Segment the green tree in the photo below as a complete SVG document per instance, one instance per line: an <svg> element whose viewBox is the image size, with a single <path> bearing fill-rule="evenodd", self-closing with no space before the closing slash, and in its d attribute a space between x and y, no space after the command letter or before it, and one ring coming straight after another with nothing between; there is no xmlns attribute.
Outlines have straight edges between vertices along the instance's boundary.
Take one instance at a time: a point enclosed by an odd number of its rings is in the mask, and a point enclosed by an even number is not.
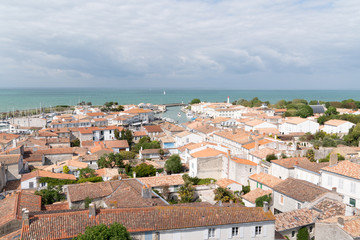
<svg viewBox="0 0 360 240"><path fill-rule="evenodd" d="M326 116L337 115L340 113L336 111L338 110L335 108L336 107L331 106L325 111L325 114Z"/></svg>
<svg viewBox="0 0 360 240"><path fill-rule="evenodd" d="M123 140L127 140L127 141L130 147L132 144L133 139L133 135L131 131L132 130L127 129L125 131L124 128L121 132L121 134L120 139Z"/></svg>
<svg viewBox="0 0 360 240"><path fill-rule="evenodd" d="M122 157L122 159L127 160L131 159L135 159L136 155L136 153L131 151L120 151L119 153Z"/></svg>
<svg viewBox="0 0 360 240"><path fill-rule="evenodd" d="M114 135L117 140L121 140L120 133L118 129L115 129L114 131Z"/></svg>
<svg viewBox="0 0 360 240"><path fill-rule="evenodd" d="M276 155L274 154L270 154L266 156L266 161L271 162L271 160L277 160L278 159Z"/></svg>
<svg viewBox="0 0 360 240"><path fill-rule="evenodd" d="M310 238L308 230L306 227L302 227L298 232L297 236L297 240L309 240Z"/></svg>
<svg viewBox="0 0 360 240"><path fill-rule="evenodd" d="M73 147L80 147L80 140L77 138L75 139L72 141L71 140L70 146Z"/></svg>
<svg viewBox="0 0 360 240"><path fill-rule="evenodd" d="M313 149L309 149L309 151L308 149L305 156L312 162L316 161L315 160L315 151Z"/></svg>
<svg viewBox="0 0 360 240"><path fill-rule="evenodd" d="M69 167L66 165L64 166L63 167L63 173L68 174L70 171Z"/></svg>
<svg viewBox="0 0 360 240"><path fill-rule="evenodd" d="M124 166L123 162L123 158L121 154L119 153L107 153L109 154L105 154L102 156L100 158L97 162L98 167L101 168L113 168L116 166L120 168L123 168Z"/></svg>
<svg viewBox="0 0 360 240"><path fill-rule="evenodd" d="M266 195L259 197L255 200L256 206L257 207L263 207L263 202L265 201L269 203L270 205L271 199L272 201L271 194L268 195Z"/></svg>
<svg viewBox="0 0 360 240"><path fill-rule="evenodd" d="M306 118L313 115L313 110L310 106L306 105L305 105L301 107L297 110L296 115L302 118Z"/></svg>
<svg viewBox="0 0 360 240"><path fill-rule="evenodd" d="M242 189L241 193L244 195L248 193L249 191L250 193L250 185L245 186L247 185L242 185Z"/></svg>
<svg viewBox="0 0 360 240"><path fill-rule="evenodd" d="M181 186L178 192L180 197L180 202L182 203L186 203L193 202L194 200L194 195L195 189L190 181L185 181L184 176L183 178L185 182L184 185Z"/></svg>
<svg viewBox="0 0 360 240"><path fill-rule="evenodd" d="M219 187L213 191L215 195L214 200L218 202L220 201L225 202L230 202L230 200L232 200L236 203L242 203L242 200L232 192L229 189L225 188Z"/></svg>
<svg viewBox="0 0 360 240"><path fill-rule="evenodd" d="M175 173L180 173L182 170L182 166L180 158L181 157L177 154L173 154L165 163L165 168L168 172Z"/></svg>
<svg viewBox="0 0 360 240"><path fill-rule="evenodd" d="M348 145L353 146L357 146L359 145L360 131L360 123L358 123L358 124L354 126L350 129L348 134L345 137L344 135L344 140Z"/></svg>
<svg viewBox="0 0 360 240"><path fill-rule="evenodd" d="M84 168L83 168L79 170L80 174L79 172L79 177L80 179L85 178L91 178L96 176L95 174L95 170L88 167Z"/></svg>
<svg viewBox="0 0 360 240"><path fill-rule="evenodd" d="M193 104L197 104L201 102L200 99L196 98L194 99L190 102L191 106Z"/></svg>
<svg viewBox="0 0 360 240"><path fill-rule="evenodd" d="M115 239L122 240L130 240L132 239L130 234L124 226L116 222L112 224L109 227L104 224L102 224L86 228L85 233L81 234L81 233L75 238L73 239L82 240L111 240Z"/></svg>
<svg viewBox="0 0 360 240"><path fill-rule="evenodd" d="M147 163L141 163L135 167L133 171L136 172L137 177L142 177L155 176L156 174L156 170L154 166L146 164Z"/></svg>
<svg viewBox="0 0 360 240"><path fill-rule="evenodd" d="M47 189L43 189L39 191L36 191L35 194L41 196L42 205L45 205L52 204L52 203L60 201L65 200L65 196L61 193L61 187L59 186L48 186Z"/></svg>
<svg viewBox="0 0 360 240"><path fill-rule="evenodd" d="M92 201L92 199L88 197L86 197L84 201L85 209L88 209L90 204Z"/></svg>
<svg viewBox="0 0 360 240"><path fill-rule="evenodd" d="M141 138L138 143L133 146L132 151L139 153L139 152L142 146L143 149L160 149L161 147L159 142L157 141L152 141L151 142L150 137L146 136L142 138Z"/></svg>

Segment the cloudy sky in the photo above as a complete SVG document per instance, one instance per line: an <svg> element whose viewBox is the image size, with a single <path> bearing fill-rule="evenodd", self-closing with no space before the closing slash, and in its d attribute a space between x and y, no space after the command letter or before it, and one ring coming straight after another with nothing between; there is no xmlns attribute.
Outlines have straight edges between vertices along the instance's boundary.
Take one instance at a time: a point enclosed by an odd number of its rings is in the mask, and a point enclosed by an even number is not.
<svg viewBox="0 0 360 240"><path fill-rule="evenodd" d="M140 88L249 89L360 89L360 0L177 0L101 0L25 0L5 0L0 2L0 82L3 87L97 87Z"/></svg>

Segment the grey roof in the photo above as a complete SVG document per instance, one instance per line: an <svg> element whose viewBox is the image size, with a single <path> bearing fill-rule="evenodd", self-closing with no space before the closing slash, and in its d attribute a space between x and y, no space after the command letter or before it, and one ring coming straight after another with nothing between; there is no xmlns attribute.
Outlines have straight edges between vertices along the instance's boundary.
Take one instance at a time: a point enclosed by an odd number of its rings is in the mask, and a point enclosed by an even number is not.
<svg viewBox="0 0 360 240"><path fill-rule="evenodd" d="M325 107L322 105L308 105L313 109L313 113L315 114L320 113L324 113L325 111Z"/></svg>

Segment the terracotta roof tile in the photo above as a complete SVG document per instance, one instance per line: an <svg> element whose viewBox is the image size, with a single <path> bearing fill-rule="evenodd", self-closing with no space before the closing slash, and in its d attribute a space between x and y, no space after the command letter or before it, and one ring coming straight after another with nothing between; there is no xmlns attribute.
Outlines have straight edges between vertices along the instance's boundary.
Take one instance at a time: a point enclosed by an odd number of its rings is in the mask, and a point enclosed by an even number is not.
<svg viewBox="0 0 360 240"><path fill-rule="evenodd" d="M175 229L182 229L199 227L255 222L270 221L275 221L273 214L269 211L265 213L261 208L229 207L200 207L178 206L165 206L163 207L156 207L121 209L100 209L95 217L89 218L89 213L87 210L53 214L42 214L31 217L29 226L23 226L21 238L25 240L34 239L49 239L72 238L84 231L86 227L103 223L108 225L114 222L118 222L126 227L129 233L151 231L156 231Z"/></svg>
<svg viewBox="0 0 360 240"><path fill-rule="evenodd" d="M278 184L284 181L284 180L281 179L276 177L262 172L263 173L255 174L252 175L248 178L257 182L262 183L262 184L267 186L271 188L273 188Z"/></svg>
<svg viewBox="0 0 360 240"><path fill-rule="evenodd" d="M253 166L257 166L258 165L254 162L246 159L242 159L237 157L232 157L231 160L237 163L247 165Z"/></svg>
<svg viewBox="0 0 360 240"><path fill-rule="evenodd" d="M276 231L283 231L293 229L299 227L305 226L314 223L316 218L319 214L317 211L308 209L299 209L291 211L282 213L275 215L276 219L275 223L275 227Z"/></svg>
<svg viewBox="0 0 360 240"><path fill-rule="evenodd" d="M303 202L311 202L313 201L324 194L329 192L329 190L311 183L306 181L292 178L287 178L287 179L280 183L275 186L274 185L273 191L275 191L283 194L298 201Z"/></svg>
<svg viewBox="0 0 360 240"><path fill-rule="evenodd" d="M22 182L35 177L40 177L38 178L45 177L57 179L63 179L72 180L76 180L76 178L73 174L55 173L41 170L37 170L23 175L22 176L21 180Z"/></svg>
<svg viewBox="0 0 360 240"><path fill-rule="evenodd" d="M139 181L146 185L150 185L152 187L171 186L178 185L183 185L184 183L183 179L181 174L174 174L172 175L159 175L161 176L148 177L138 178Z"/></svg>
<svg viewBox="0 0 360 240"><path fill-rule="evenodd" d="M272 191L270 190L264 190L260 188L255 188L257 189L252 190L246 194L242 196L242 198L250 202L255 204L256 199L265 195L268 195L272 193Z"/></svg>
<svg viewBox="0 0 360 240"><path fill-rule="evenodd" d="M346 161L341 161L337 164L333 166L330 166L322 168L321 170L335 173L346 176L358 179L360 179L360 164L355 163L348 161L350 160L344 160Z"/></svg>
<svg viewBox="0 0 360 240"><path fill-rule="evenodd" d="M211 148L207 148L203 150L201 150L199 151L191 154L192 157L197 158L210 157L214 157L220 155L228 155L226 154L228 153L224 152Z"/></svg>
<svg viewBox="0 0 360 240"><path fill-rule="evenodd" d="M275 164L277 164L281 166L289 169L293 169L295 165L297 165L301 163L299 162L304 162L303 165L308 164L310 161L305 157L299 157L297 158L287 158L276 160L272 160L271 162Z"/></svg>
<svg viewBox="0 0 360 240"><path fill-rule="evenodd" d="M218 186L223 188L227 188L229 185L234 184L243 185L233 180L226 178L222 178L224 179L220 179L216 181L216 185L218 185Z"/></svg>

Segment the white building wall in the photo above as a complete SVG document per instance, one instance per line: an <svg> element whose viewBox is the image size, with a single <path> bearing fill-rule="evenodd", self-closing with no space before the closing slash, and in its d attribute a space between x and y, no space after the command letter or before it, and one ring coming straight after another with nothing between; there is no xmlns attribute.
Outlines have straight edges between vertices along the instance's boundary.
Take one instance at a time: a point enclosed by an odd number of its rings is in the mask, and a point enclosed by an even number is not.
<svg viewBox="0 0 360 240"><path fill-rule="evenodd" d="M327 133L331 134L332 133L340 133L347 134L352 126L356 125L350 122L347 122L338 126L335 126L324 124L324 128L322 130Z"/></svg>
<svg viewBox="0 0 360 240"><path fill-rule="evenodd" d="M289 177L295 177L295 172L294 170L290 170L277 164L272 163L271 166L271 175L272 175L279 178L284 180L288 178Z"/></svg>
<svg viewBox="0 0 360 240"><path fill-rule="evenodd" d="M317 185L320 185L320 181L321 179L320 174L315 173L307 170L305 169L299 168L295 166L295 178L302 180L304 180Z"/></svg>
<svg viewBox="0 0 360 240"><path fill-rule="evenodd" d="M164 240L200 240L204 239L215 240L236 239L273 240L275 235L275 227L273 222L259 222L257 223L253 223L239 224L219 226L210 226L206 228L202 228L182 229L171 231L164 231L160 232L159 239ZM261 234L255 235L255 226L261 226L262 230ZM238 236L232 236L232 227L238 227ZM209 229L214 227L215 231L215 237L209 237Z"/></svg>
<svg viewBox="0 0 360 240"><path fill-rule="evenodd" d="M334 187L336 187L337 192L340 194L344 195L343 202L346 204L350 204L350 199L354 199L356 203L355 206L356 208L360 208L360 180L333 173L322 171L321 172L321 186L330 190Z"/></svg>

